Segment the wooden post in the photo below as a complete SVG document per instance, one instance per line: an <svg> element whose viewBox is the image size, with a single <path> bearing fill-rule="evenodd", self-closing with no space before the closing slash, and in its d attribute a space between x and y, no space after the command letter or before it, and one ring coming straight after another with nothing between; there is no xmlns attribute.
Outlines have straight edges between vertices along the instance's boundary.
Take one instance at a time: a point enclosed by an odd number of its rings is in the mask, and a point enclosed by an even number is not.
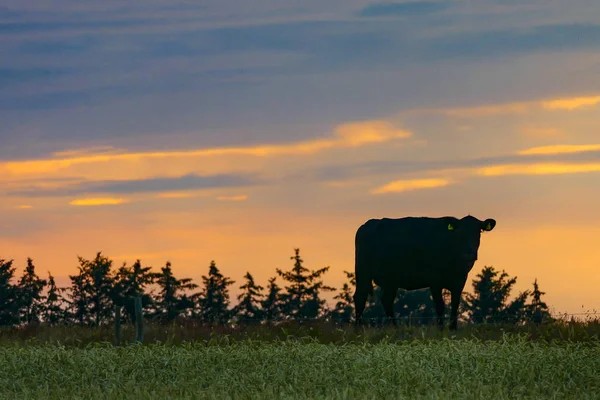
<svg viewBox="0 0 600 400"><path fill-rule="evenodd" d="M135 308L136 330L136 342L143 343L144 329L143 311L142 306L142 298L138 295L135 299Z"/></svg>
<svg viewBox="0 0 600 400"><path fill-rule="evenodd" d="M115 307L115 345L119 347L121 340L121 306L117 305Z"/></svg>

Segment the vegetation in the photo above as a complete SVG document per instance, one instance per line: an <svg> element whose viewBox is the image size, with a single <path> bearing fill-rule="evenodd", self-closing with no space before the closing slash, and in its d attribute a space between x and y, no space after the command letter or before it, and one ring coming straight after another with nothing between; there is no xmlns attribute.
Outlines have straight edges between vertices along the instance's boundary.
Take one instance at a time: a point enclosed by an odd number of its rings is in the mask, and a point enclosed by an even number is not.
<svg viewBox="0 0 600 400"><path fill-rule="evenodd" d="M202 285L197 285L188 278L176 278L169 262L157 273L137 259L132 266L123 265L115 269L113 261L99 251L91 261L78 256L77 274L70 275L71 287L58 288L51 273L47 280L39 277L32 259L28 257L26 267L20 279L16 279L14 261L0 259L0 327L22 327L44 325L54 326L58 325L99 327L114 324L115 307L121 308L121 322L133 322L135 318L134 298L141 297L144 318L154 324L168 324L174 321L206 325L267 325L283 321L308 322L324 322L341 325L353 322L353 294L356 281L353 273L344 271L347 280L334 297L335 305L331 309L322 296L337 289L326 285L323 280L330 267L311 270L305 267L299 249L295 249L292 268L286 271L276 267L276 275L269 279L266 288L258 284L247 271L236 304L231 304L229 288L236 283L221 272L213 259L209 265L208 274L202 276ZM516 325L552 323L552 318L536 279L532 291L523 291L513 300L508 299L517 278L496 270L491 266L486 266L474 279L472 293L465 293L461 306L461 323L508 323ZM399 291L395 304L396 315L405 325L416 326L431 325L437 316L429 290ZM376 288L363 317L373 325L382 325L385 315L379 301L381 289ZM449 295L445 293L447 306ZM282 286L276 281L280 277Z"/></svg>
<svg viewBox="0 0 600 400"><path fill-rule="evenodd" d="M82 348L55 346L0 347L0 396L4 398L55 399L63 398L108 399L220 398L259 399L284 398L305 399L326 398L335 399L428 398L432 399L531 398L591 399L600 397L600 344L565 343L561 346L527 342L522 337L505 335L501 341L487 343L475 340L441 340L429 342L415 341L402 344L382 343L377 344L361 343L338 346L320 344L311 340L264 343L250 341L221 345L214 341L190 343L180 346L151 345L120 347L93 345Z"/></svg>

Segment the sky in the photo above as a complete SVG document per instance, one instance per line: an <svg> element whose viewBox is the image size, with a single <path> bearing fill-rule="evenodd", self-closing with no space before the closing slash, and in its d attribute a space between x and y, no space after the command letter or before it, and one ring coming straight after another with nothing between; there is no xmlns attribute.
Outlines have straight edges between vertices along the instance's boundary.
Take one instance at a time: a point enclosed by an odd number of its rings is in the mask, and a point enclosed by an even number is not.
<svg viewBox="0 0 600 400"><path fill-rule="evenodd" d="M470 278L487 265L517 277L514 295L538 282L547 302L555 312L576 313L600 309L600 129L600 2L591 0L467 0L372 2L359 0L293 1L255 0L251 2L166 0L85 2L66 0L0 0L0 258L14 260L20 274L30 256L43 277L50 271L64 286L77 269L77 255L90 259L100 250L119 266L140 259L158 271L169 259L176 275L199 282L213 259L223 273L235 280L233 296L248 270L263 287L278 268L291 269L294 248L299 248L308 269L330 266L325 282L339 288L354 265L354 233L368 218L447 215L497 219L496 229L483 235L478 259Z"/></svg>

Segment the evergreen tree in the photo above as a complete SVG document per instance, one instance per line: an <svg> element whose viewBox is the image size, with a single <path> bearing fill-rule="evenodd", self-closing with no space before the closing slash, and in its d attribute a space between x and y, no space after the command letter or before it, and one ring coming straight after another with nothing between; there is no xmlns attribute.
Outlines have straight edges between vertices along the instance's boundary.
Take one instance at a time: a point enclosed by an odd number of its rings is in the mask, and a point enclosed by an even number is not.
<svg viewBox="0 0 600 400"><path fill-rule="evenodd" d="M76 275L69 275L71 282L71 286L69 294L68 293L70 300L67 300L68 308L66 315L66 322L73 322L82 326L91 323L90 303L89 302L91 287L90 277L85 272L83 268L79 265L78 269L79 273Z"/></svg>
<svg viewBox="0 0 600 400"><path fill-rule="evenodd" d="M252 275L248 271L244 277L246 281L244 285L240 286L242 292L237 296L238 304L233 308L232 312L236 315L236 319L243 324L251 324L258 323L262 320L264 312L260 307L260 303L263 296L262 292L264 288L261 286L256 284Z"/></svg>
<svg viewBox="0 0 600 400"><path fill-rule="evenodd" d="M145 307L152 304L152 298L150 294L145 292L147 286L153 284L157 274L151 272L151 267L142 267L141 261L138 258L132 267L127 267L125 263L118 270L115 277L115 284L113 297L117 305L124 306L127 314L133 324L135 321L135 307L134 298L140 296L142 299L142 306Z"/></svg>
<svg viewBox="0 0 600 400"><path fill-rule="evenodd" d="M79 274L74 276L70 276L72 283L71 303L75 309L74 316L77 321L81 324L86 323L98 326L110 321L112 321L113 312L114 280L111 273L112 261L98 252L96 256L93 260L87 260L78 256L79 264Z"/></svg>
<svg viewBox="0 0 600 400"><path fill-rule="evenodd" d="M13 266L13 260L5 260L0 258L0 326L12 326L19 323L19 313L18 294L17 287L11 282L14 278L15 269Z"/></svg>
<svg viewBox="0 0 600 400"><path fill-rule="evenodd" d="M528 305L528 320L536 324L540 324L544 322L548 322L553 321L547 305L544 301L541 300L541 296L545 294L545 292L541 292L537 282L536 278L533 284L534 289L531 294L532 300L530 305Z"/></svg>
<svg viewBox="0 0 600 400"><path fill-rule="evenodd" d="M203 288L199 295L199 304L200 318L203 322L207 323L226 324L229 319L229 291L228 286L235 282L221 274L214 261L211 261L208 276L202 276L203 284Z"/></svg>
<svg viewBox="0 0 600 400"><path fill-rule="evenodd" d="M526 314L525 302L528 295L527 291L520 294L516 299L509 303L508 301L513 285L516 283L517 277L506 279L510 276L504 271L498 276L499 272L491 266L489 267L484 267L472 284L474 293L465 293L465 299L464 306L471 322L478 323L517 323L523 320Z"/></svg>
<svg viewBox="0 0 600 400"><path fill-rule="evenodd" d="M154 317L163 323L167 323L176 319L180 314L184 313L189 309L193 307L193 302L184 294L180 292L196 289L198 286L192 282L190 278L177 279L174 275L171 268L171 263L167 262L165 267L161 268L161 273L157 274L156 278L156 282L160 289L158 294L154 303L155 312Z"/></svg>
<svg viewBox="0 0 600 400"><path fill-rule="evenodd" d="M347 271L343 271L346 276L348 281L344 283L342 288L338 294L334 296L334 300L337 300L335 307L331 314L331 318L335 321L347 324L350 322L353 316L354 308L354 303L353 294L356 283L355 274Z"/></svg>
<svg viewBox="0 0 600 400"><path fill-rule="evenodd" d="M19 295L19 310L20 322L26 324L39 324L41 321L43 307L42 306L44 298L42 293L47 283L47 281L39 277L35 271L35 266L32 259L28 257L27 260L27 265L21 278L18 283L17 288Z"/></svg>
<svg viewBox="0 0 600 400"><path fill-rule="evenodd" d="M295 249L295 256L289 257L294 261L294 265L291 271L285 272L279 269L276 270L281 277L290 284L285 287L286 291L282 296L282 300L284 309L284 314L289 318L301 320L318 318L326 312L325 300L321 299L320 294L320 290L331 291L335 291L335 288L324 285L320 278L323 274L329 270L329 266L316 270L310 271L302 265L303 261L299 254L300 249Z"/></svg>
<svg viewBox="0 0 600 400"><path fill-rule="evenodd" d="M48 290L43 307L43 318L44 322L51 326L53 326L65 320L65 311L61 306L63 300L61 296L61 289L56 286L54 278L50 272L48 272L49 276L48 281Z"/></svg>
<svg viewBox="0 0 600 400"><path fill-rule="evenodd" d="M282 318L281 289L276 282L276 277L269 278L269 284L267 288L267 294L261 304L264 319L269 323L272 321L276 321Z"/></svg>

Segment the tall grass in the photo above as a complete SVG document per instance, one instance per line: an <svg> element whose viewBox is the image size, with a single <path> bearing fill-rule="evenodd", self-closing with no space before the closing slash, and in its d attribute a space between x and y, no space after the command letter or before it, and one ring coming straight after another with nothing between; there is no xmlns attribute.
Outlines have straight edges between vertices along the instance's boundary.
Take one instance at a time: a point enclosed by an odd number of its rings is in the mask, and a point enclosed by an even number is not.
<svg viewBox="0 0 600 400"><path fill-rule="evenodd" d="M310 338L324 344L367 343L378 343L383 340L391 342L399 342L416 339L424 341L437 340L448 337L458 339L501 340L505 333L520 334L532 341L551 342L571 341L575 342L600 341L600 321L596 319L580 322L557 321L550 324L517 326L513 325L461 325L457 331L439 331L436 326L384 328L355 328L351 326L338 327L327 323L305 323L301 324L289 322L272 326L256 325L233 327L213 327L187 322L174 323L166 326L154 324L146 324L144 331L144 343L178 344L195 341L218 340L229 343L249 339L268 342L302 338ZM52 327L43 326L5 329L0 329L0 346L18 343L52 343L70 346L84 346L90 343L106 342L113 343L115 338L114 327L110 325L99 327L58 326ZM134 343L135 329L131 324L123 325L121 337L123 344Z"/></svg>
<svg viewBox="0 0 600 400"><path fill-rule="evenodd" d="M417 398L446 399L492 399L525 398L600 399L600 346L599 342L550 344L530 341L524 336L504 334L500 340L492 341L443 339L434 341L411 340L402 344L383 341L375 345L367 342L339 345L318 343L315 339L276 341L269 343L246 340L224 346L212 341L205 341L172 346L158 344L115 347L111 345L93 344L82 347L70 347L59 345L30 345L16 344L0 347L0 397L8 399L164 399L168 398L187 399L221 398L232 399L348 399Z"/></svg>

